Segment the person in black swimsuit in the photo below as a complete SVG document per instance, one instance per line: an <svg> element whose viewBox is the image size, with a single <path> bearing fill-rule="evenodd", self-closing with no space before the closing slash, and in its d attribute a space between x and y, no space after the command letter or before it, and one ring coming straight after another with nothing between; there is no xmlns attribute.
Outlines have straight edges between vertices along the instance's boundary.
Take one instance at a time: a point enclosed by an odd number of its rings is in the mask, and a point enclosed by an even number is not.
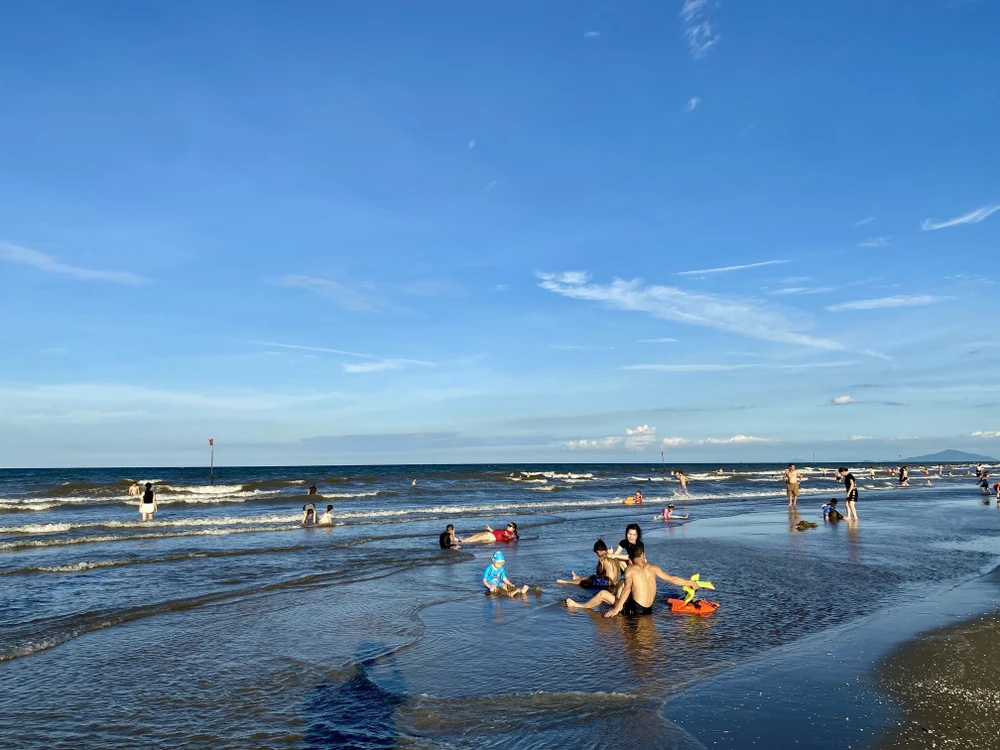
<svg viewBox="0 0 1000 750"><path fill-rule="evenodd" d="M846 467L840 467L837 472L838 478L843 478L845 485L845 507L847 512L846 519L849 521L858 519L855 507L858 497L857 483L855 478Z"/></svg>
<svg viewBox="0 0 1000 750"><path fill-rule="evenodd" d="M441 549L457 549L461 546L455 532L454 526L452 524L448 524L444 532L441 533L439 537L439 544Z"/></svg>

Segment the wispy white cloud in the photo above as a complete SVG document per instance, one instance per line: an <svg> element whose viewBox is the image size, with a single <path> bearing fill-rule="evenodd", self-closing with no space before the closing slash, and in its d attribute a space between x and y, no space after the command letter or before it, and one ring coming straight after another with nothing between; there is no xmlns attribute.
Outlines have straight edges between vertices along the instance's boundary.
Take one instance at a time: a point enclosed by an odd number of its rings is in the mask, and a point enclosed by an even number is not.
<svg viewBox="0 0 1000 750"><path fill-rule="evenodd" d="M583 34L584 38L600 38L600 31L585 31Z"/></svg>
<svg viewBox="0 0 1000 750"><path fill-rule="evenodd" d="M889 245L889 236L879 236L877 237L869 238L859 243L859 246L868 248L879 247L884 247Z"/></svg>
<svg viewBox="0 0 1000 750"><path fill-rule="evenodd" d="M701 101L700 97L695 96L688 100L684 108L684 113L690 113L699 105Z"/></svg>
<svg viewBox="0 0 1000 750"><path fill-rule="evenodd" d="M727 371L751 369L792 370L851 366L858 363L851 361L836 361L834 362L822 362L785 365L772 365L756 363L728 364L644 364L623 365L620 369L629 370L639 370L673 372L700 372Z"/></svg>
<svg viewBox="0 0 1000 750"><path fill-rule="evenodd" d="M420 360L400 359L381 359L376 361L356 363L346 363L341 366L345 373L356 374L360 374L380 372L391 370L401 370L413 366L435 366L435 363Z"/></svg>
<svg viewBox="0 0 1000 750"><path fill-rule="evenodd" d="M835 312L850 310L865 310L887 308L919 306L927 305L937 301L934 297L927 295L897 295L887 297L847 302L826 307L826 311Z"/></svg>
<svg viewBox="0 0 1000 750"><path fill-rule="evenodd" d="M715 32L714 28L708 18L710 11L718 4L713 0L685 0L680 13L684 26L684 31L692 56L696 59L701 59L720 41L721 36Z"/></svg>
<svg viewBox="0 0 1000 750"><path fill-rule="evenodd" d="M675 287L659 286L644 286L640 279L628 281L616 279L609 284L588 284L581 281L582 275L572 282L560 280L555 274L539 273L542 288L569 298L598 302L614 309L643 312L659 318L722 330L754 338L831 350L838 350L844 347L837 342L810 336L801 332L802 325L789 319L780 311L756 301L709 294L692 294Z"/></svg>
<svg viewBox="0 0 1000 750"><path fill-rule="evenodd" d="M427 361L397 358L387 358L371 354L314 346L259 341L254 343L265 347L286 349L310 352L327 353L371 361L343 364L342 368L345 373L360 374L405 369L412 366L419 366L434 367L436 363Z"/></svg>
<svg viewBox="0 0 1000 750"><path fill-rule="evenodd" d="M640 339L638 343L674 343L679 340L675 338L663 337L665 338Z"/></svg>
<svg viewBox="0 0 1000 750"><path fill-rule="evenodd" d="M854 398L848 395L841 395L831 399L831 403L835 405L847 405L856 404L861 402Z"/></svg>
<svg viewBox="0 0 1000 750"><path fill-rule="evenodd" d="M138 285L147 283L148 279L130 272L106 271L88 269L63 263L51 256L32 249L6 242L0 242L0 258L9 262L28 266L44 272L68 276L85 281L100 281L130 285Z"/></svg>
<svg viewBox="0 0 1000 750"><path fill-rule="evenodd" d="M834 287L787 287L770 291L769 294L774 295L803 295L828 293L836 290Z"/></svg>
<svg viewBox="0 0 1000 750"><path fill-rule="evenodd" d="M476 141L477 140L473 139L468 142L467 147L469 149L474 149L476 146Z"/></svg>
<svg viewBox="0 0 1000 750"><path fill-rule="evenodd" d="M988 439L993 439L1000 438L1000 431L975 431L970 435L973 437Z"/></svg>
<svg viewBox="0 0 1000 750"><path fill-rule="evenodd" d="M285 287L304 289L335 302L346 310L358 312L376 312L384 308L384 304L371 285L363 284L356 287L332 280L323 278L301 275L287 275L278 280L278 284Z"/></svg>
<svg viewBox="0 0 1000 750"><path fill-rule="evenodd" d="M558 344L549 344L550 348L561 350L577 350L584 351L607 350L613 349L613 347L592 345L580 345Z"/></svg>
<svg viewBox="0 0 1000 750"><path fill-rule="evenodd" d="M767 261L748 264L714 268L699 270L676 272L675 275L686 276L695 276L729 272L786 263L791 262L788 260L771 260Z"/></svg>
<svg viewBox="0 0 1000 750"><path fill-rule="evenodd" d="M853 435L848 439L852 441L872 440L873 438L872 436L860 435Z"/></svg>
<svg viewBox="0 0 1000 750"><path fill-rule="evenodd" d="M926 231L935 230L960 225L978 223L984 220L994 213L1000 210L1000 204L997 204L989 206L985 206L958 217L949 220L941 221L926 219L921 223L921 228Z"/></svg>
<svg viewBox="0 0 1000 750"><path fill-rule="evenodd" d="M854 227L859 227L867 224L875 220L876 217L873 216L869 216L858 221L854 223Z"/></svg>
<svg viewBox="0 0 1000 750"><path fill-rule="evenodd" d="M492 189L498 185L498 180L493 180L487 184L483 189L484 192Z"/></svg>

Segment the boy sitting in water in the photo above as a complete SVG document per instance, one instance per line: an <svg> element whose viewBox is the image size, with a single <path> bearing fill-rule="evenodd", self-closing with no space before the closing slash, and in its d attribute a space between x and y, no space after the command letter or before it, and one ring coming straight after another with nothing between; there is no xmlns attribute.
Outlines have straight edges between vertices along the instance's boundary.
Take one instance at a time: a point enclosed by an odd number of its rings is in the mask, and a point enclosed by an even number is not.
<svg viewBox="0 0 1000 750"><path fill-rule="evenodd" d="M844 517L836 507L837 503L837 499L832 499L829 504L825 504L822 506L823 516L825 521L839 521L844 519Z"/></svg>
<svg viewBox="0 0 1000 750"><path fill-rule="evenodd" d="M609 557L606 543L600 539L593 545L593 551L599 558L594 576L581 577L572 571L572 580L557 579L558 584L578 585L583 588L604 589L612 588L618 582L620 568L616 561Z"/></svg>
<svg viewBox="0 0 1000 750"><path fill-rule="evenodd" d="M497 551L493 555L491 564L484 569L482 582L488 590L488 594L506 594L512 596L527 593L528 585L518 588L507 579L504 565L505 559L503 552Z"/></svg>

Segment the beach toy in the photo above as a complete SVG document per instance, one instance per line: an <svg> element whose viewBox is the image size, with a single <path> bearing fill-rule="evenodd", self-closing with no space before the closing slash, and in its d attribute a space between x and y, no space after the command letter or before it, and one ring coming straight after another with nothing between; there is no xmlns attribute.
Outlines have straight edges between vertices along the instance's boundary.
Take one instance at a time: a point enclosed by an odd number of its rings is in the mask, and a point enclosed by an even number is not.
<svg viewBox="0 0 1000 750"><path fill-rule="evenodd" d="M679 613L701 615L710 615L720 606L719 603L706 600L687 601L671 598L667 600L671 607L671 611L675 613Z"/></svg>
<svg viewBox="0 0 1000 750"><path fill-rule="evenodd" d="M623 500L623 504L630 505L635 504L635 500L634 496L628 496Z"/></svg>
<svg viewBox="0 0 1000 750"><path fill-rule="evenodd" d="M703 615L711 614L719 607L719 603L705 600L694 600L696 588L686 586L682 588L686 595L684 599L668 599L672 612ZM700 574L696 573L691 576L691 580L697 583L700 588L716 589L710 581L700 581Z"/></svg>

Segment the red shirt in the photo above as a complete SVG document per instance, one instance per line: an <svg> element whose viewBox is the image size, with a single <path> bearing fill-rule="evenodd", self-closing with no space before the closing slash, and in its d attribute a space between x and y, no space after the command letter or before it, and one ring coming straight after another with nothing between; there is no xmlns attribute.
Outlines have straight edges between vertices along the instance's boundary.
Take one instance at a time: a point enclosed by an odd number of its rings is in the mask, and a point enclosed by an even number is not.
<svg viewBox="0 0 1000 750"><path fill-rule="evenodd" d="M505 530L493 530L492 532L495 538L495 541L502 542L509 542L515 538L514 532L512 532Z"/></svg>

